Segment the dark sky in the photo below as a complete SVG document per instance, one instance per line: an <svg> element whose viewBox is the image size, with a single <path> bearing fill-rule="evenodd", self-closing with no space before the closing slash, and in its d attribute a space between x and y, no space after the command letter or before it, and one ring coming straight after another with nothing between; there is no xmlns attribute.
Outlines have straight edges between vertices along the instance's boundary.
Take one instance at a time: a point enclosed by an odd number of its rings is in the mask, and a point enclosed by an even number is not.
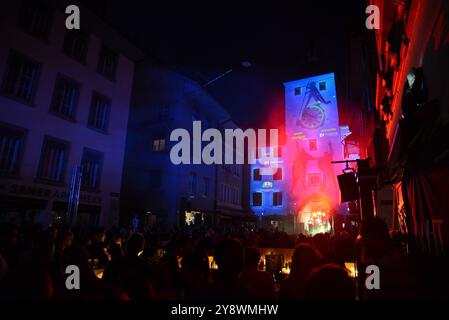
<svg viewBox="0 0 449 320"><path fill-rule="evenodd" d="M168 65L200 82L204 82L231 68L236 70L207 88L242 127L273 125L283 121L283 82L322 72L336 72L338 90L344 93L344 85L349 37L364 23L364 0L321 1L259 2L242 0L238 2L211 1L207 2L189 1L166 1L159 3L152 1L135 1L129 0L107 4L107 19L125 34L143 46L156 57ZM240 62L245 60L252 62L252 67L248 69L238 68Z"/></svg>

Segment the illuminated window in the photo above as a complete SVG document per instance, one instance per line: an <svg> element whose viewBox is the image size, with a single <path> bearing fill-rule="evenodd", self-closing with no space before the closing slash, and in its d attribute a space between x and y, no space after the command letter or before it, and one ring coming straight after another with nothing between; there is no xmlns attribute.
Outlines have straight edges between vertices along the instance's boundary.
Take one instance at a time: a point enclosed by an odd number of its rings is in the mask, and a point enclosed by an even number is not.
<svg viewBox="0 0 449 320"><path fill-rule="evenodd" d="M321 91L326 90L326 82L322 81L323 82L319 82L319 90Z"/></svg>
<svg viewBox="0 0 449 320"><path fill-rule="evenodd" d="M282 192L273 192L273 206L281 206L282 204Z"/></svg>
<svg viewBox="0 0 449 320"><path fill-rule="evenodd" d="M301 87L296 87L295 86L294 91L295 96L301 95L301 90L302 92Z"/></svg>
<svg viewBox="0 0 449 320"><path fill-rule="evenodd" d="M308 174L308 185L312 187L321 186L322 183L321 178L321 173L312 173Z"/></svg>
<svg viewBox="0 0 449 320"><path fill-rule="evenodd" d="M254 169L253 172L253 180L256 181L261 181L262 179L262 177L260 173L260 169Z"/></svg>
<svg viewBox="0 0 449 320"><path fill-rule="evenodd" d="M157 138L159 139L154 139L153 142L152 146L152 150L157 152L164 151L165 149L165 139L163 138Z"/></svg>
<svg viewBox="0 0 449 320"><path fill-rule="evenodd" d="M253 206L262 206L262 193L260 192L254 192L253 195Z"/></svg>
<svg viewBox="0 0 449 320"><path fill-rule="evenodd" d="M309 150L312 151L317 151L317 140L315 139L310 139L309 142Z"/></svg>
<svg viewBox="0 0 449 320"><path fill-rule="evenodd" d="M276 168L273 170L277 170L276 171L273 175L273 180L282 180L282 168Z"/></svg>
<svg viewBox="0 0 449 320"><path fill-rule="evenodd" d="M196 211L185 211L185 221L186 225L199 225L204 224L204 213L203 213Z"/></svg>

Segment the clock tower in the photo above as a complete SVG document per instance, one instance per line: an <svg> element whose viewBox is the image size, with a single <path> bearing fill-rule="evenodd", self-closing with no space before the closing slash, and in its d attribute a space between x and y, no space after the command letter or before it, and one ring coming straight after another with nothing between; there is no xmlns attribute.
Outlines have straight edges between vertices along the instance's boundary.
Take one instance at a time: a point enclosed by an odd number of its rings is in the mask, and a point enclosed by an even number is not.
<svg viewBox="0 0 449 320"><path fill-rule="evenodd" d="M336 176L341 173L341 166L332 165L330 161L343 159L344 155L340 132L337 99L334 74L330 73L285 83L286 130L287 142L285 159L290 168L286 171L286 182L289 187L290 211L297 216L298 232L314 233L319 232L326 232L330 227L332 209L339 205L339 189Z"/></svg>

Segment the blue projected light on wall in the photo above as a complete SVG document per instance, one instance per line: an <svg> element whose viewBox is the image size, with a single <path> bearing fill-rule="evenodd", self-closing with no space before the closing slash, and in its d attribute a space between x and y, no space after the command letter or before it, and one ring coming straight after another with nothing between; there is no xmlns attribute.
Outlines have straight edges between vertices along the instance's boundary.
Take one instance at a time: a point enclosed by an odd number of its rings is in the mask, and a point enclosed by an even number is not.
<svg viewBox="0 0 449 320"><path fill-rule="evenodd" d="M250 189L251 187L251 206L252 210L255 214L268 216L275 215L284 215L288 214L288 196L286 192L285 180L283 175L263 174L263 181L259 175L252 175ZM258 169L260 173L265 169L279 168L281 172L285 172L285 163L282 156L278 156L278 157L263 161L260 158L256 163L251 165L251 171L254 172ZM281 149L278 155L283 155L284 146L277 146Z"/></svg>

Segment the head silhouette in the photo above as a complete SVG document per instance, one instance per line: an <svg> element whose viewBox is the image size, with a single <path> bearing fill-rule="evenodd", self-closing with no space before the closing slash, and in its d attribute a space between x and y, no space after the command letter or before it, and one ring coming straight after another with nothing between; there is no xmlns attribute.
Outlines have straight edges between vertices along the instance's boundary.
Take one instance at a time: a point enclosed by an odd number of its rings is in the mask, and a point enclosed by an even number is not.
<svg viewBox="0 0 449 320"><path fill-rule="evenodd" d="M292 263L290 276L295 277L305 277L309 274L311 270L319 265L319 258L314 248L309 244L304 243L300 243L295 247L292 258Z"/></svg>
<svg viewBox="0 0 449 320"><path fill-rule="evenodd" d="M261 255L257 248L251 247L247 247L244 252L245 254L245 267L256 268L257 268L260 260Z"/></svg>
<svg viewBox="0 0 449 320"><path fill-rule="evenodd" d="M305 287L305 298L309 300L355 300L355 285L345 269L335 264L327 264L313 270L306 280Z"/></svg>
<svg viewBox="0 0 449 320"><path fill-rule="evenodd" d="M217 246L214 257L218 267L220 273L225 274L231 276L238 276L243 266L244 260L244 250L242 245L240 241L236 239L227 239Z"/></svg>

